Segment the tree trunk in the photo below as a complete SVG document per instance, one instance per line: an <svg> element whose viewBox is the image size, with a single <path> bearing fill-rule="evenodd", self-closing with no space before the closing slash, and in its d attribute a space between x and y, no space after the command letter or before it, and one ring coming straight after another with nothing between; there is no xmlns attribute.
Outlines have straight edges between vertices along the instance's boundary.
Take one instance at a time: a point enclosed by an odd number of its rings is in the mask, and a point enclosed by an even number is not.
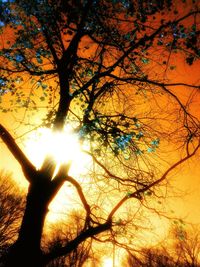
<svg viewBox="0 0 200 267"><path fill-rule="evenodd" d="M42 252L40 247L42 234L44 223L45 218L47 214L49 201L48 200L48 183L43 181L44 182L40 182L42 181L29 185L29 190L27 196L27 200L26 207L21 227L19 233L18 239L11 248L7 260L6 267L14 267L18 266L23 267L40 267L44 266L42 262L43 262L43 257Z"/></svg>

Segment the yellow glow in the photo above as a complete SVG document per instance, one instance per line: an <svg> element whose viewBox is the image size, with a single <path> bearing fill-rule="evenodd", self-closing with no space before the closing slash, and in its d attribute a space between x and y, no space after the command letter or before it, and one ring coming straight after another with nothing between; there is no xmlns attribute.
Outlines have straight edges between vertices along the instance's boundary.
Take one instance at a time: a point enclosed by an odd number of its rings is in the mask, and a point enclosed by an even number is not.
<svg viewBox="0 0 200 267"><path fill-rule="evenodd" d="M41 128L30 136L28 141L26 144L27 149L30 156L37 168L41 168L40 167L44 159L47 154L53 156L57 164L61 164L67 162L74 159L77 155L76 154L80 152L80 147L78 142L78 138L75 134L73 135L71 130L68 128L66 129L62 132L53 132L49 129L45 128Z"/></svg>
<svg viewBox="0 0 200 267"><path fill-rule="evenodd" d="M26 143L26 153L34 165L39 169L41 166L46 156L49 155L53 156L57 166L55 173L61 164L70 162L71 164L69 172L69 175L73 176L78 182L82 184L89 181L84 181L84 175L88 173L88 169L91 165L91 158L81 150L81 146L78 135L74 133L72 127L69 126L65 128L63 132L52 132L50 129L42 128L32 133L29 137ZM51 223L58 221L65 216L66 216L68 211L73 207L73 208L78 204L76 199L80 200L76 193L76 189L67 182L61 189L49 206L49 212L47 217L47 221ZM72 203L75 197L76 203Z"/></svg>
<svg viewBox="0 0 200 267"><path fill-rule="evenodd" d="M105 258L103 262L103 267L113 267L113 260L110 258Z"/></svg>
<svg viewBox="0 0 200 267"><path fill-rule="evenodd" d="M87 166L90 165L91 159L82 151L78 135L74 133L72 127L68 126L61 132L52 132L50 129L42 128L35 132L30 135L26 143L26 151L29 157L35 166L39 169L41 166L44 160L47 155L51 155L54 159L57 165L57 169L62 163L66 163L71 162L70 175L78 175L86 171Z"/></svg>

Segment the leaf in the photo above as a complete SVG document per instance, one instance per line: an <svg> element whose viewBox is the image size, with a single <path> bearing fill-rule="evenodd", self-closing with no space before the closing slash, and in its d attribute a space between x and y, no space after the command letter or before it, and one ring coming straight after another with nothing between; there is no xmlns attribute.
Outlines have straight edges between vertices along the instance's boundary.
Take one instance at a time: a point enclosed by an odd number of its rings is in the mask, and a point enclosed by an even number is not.
<svg viewBox="0 0 200 267"><path fill-rule="evenodd" d="M160 139L158 138L156 139L152 141L151 140L151 145L156 146L154 147L158 147L158 146L160 142Z"/></svg>
<svg viewBox="0 0 200 267"><path fill-rule="evenodd" d="M157 45L163 45L163 42L160 40L158 40Z"/></svg>
<svg viewBox="0 0 200 267"><path fill-rule="evenodd" d="M144 64L148 64L149 63L149 59L147 58L141 58L141 60Z"/></svg>
<svg viewBox="0 0 200 267"><path fill-rule="evenodd" d="M43 61L40 57L36 57L38 63L41 64L43 63Z"/></svg>
<svg viewBox="0 0 200 267"><path fill-rule="evenodd" d="M192 65L194 61L194 56L190 56L186 58L186 61L188 65Z"/></svg>
<svg viewBox="0 0 200 267"><path fill-rule="evenodd" d="M196 25L194 23L192 26L192 30L195 31L196 31Z"/></svg>
<svg viewBox="0 0 200 267"><path fill-rule="evenodd" d="M116 221L116 225L120 225L122 223L122 219L120 218Z"/></svg>
<svg viewBox="0 0 200 267"><path fill-rule="evenodd" d="M150 152L155 152L155 148L153 147L148 147L147 150L147 152L152 153Z"/></svg>
<svg viewBox="0 0 200 267"><path fill-rule="evenodd" d="M24 57L18 54L15 56L15 60L20 63L21 62L24 60Z"/></svg>
<svg viewBox="0 0 200 267"><path fill-rule="evenodd" d="M133 117L134 124L135 123L137 123L138 119L135 117Z"/></svg>
<svg viewBox="0 0 200 267"><path fill-rule="evenodd" d="M144 135L143 132L140 131L136 136L136 137L139 141Z"/></svg>
<svg viewBox="0 0 200 267"><path fill-rule="evenodd" d="M143 153L143 151L138 148L135 152L136 155L142 155Z"/></svg>
<svg viewBox="0 0 200 267"><path fill-rule="evenodd" d="M127 121L124 125L124 127L129 128L130 125Z"/></svg>
<svg viewBox="0 0 200 267"><path fill-rule="evenodd" d="M172 70L176 69L176 66L175 65L171 65L170 68L170 70Z"/></svg>
<svg viewBox="0 0 200 267"><path fill-rule="evenodd" d="M132 193L133 192L128 191L130 192L127 192L126 196L129 198L131 197Z"/></svg>
<svg viewBox="0 0 200 267"><path fill-rule="evenodd" d="M148 196L151 196L152 194L153 193L149 190L144 193L144 194Z"/></svg>
<svg viewBox="0 0 200 267"><path fill-rule="evenodd" d="M49 85L43 84L42 85L42 89L46 89L48 86Z"/></svg>

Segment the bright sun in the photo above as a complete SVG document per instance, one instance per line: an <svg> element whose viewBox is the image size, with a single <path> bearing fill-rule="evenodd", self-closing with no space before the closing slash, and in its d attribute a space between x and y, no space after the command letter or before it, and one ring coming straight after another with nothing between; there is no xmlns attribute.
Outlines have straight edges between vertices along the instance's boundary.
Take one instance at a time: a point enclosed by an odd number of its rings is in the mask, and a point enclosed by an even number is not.
<svg viewBox="0 0 200 267"><path fill-rule="evenodd" d="M87 155L82 151L78 135L74 133L72 127L68 126L61 132L53 132L49 129L45 128L41 128L30 135L26 143L26 151L31 160L38 170L42 164L44 159L47 155L51 155L54 159L57 165L57 169L62 163L66 163L71 162L70 175L77 175L83 172L88 165L91 160L88 155Z"/></svg>
<svg viewBox="0 0 200 267"><path fill-rule="evenodd" d="M44 128L39 129L31 134L26 142L26 153L29 158L38 170L40 168L44 160L47 155L51 155L54 159L57 166L55 172L55 174L61 164L70 162L71 164L69 172L69 175L73 176L77 181L81 183L85 183L84 175L88 174L88 170L91 166L91 158L87 154L82 151L82 147L80 143L79 136L73 132L72 127L68 126L61 133L57 132L52 132L50 129ZM75 206L73 202L76 196L73 190L73 187L69 187L69 185L64 185L52 203L50 204L48 217L48 221L51 222L57 221L63 217L63 212L65 208L69 209ZM71 201L74 205L69 205ZM88 149L88 147L84 147L84 149Z"/></svg>
<svg viewBox="0 0 200 267"><path fill-rule="evenodd" d="M103 267L113 267L113 260L110 258L106 258L103 263Z"/></svg>

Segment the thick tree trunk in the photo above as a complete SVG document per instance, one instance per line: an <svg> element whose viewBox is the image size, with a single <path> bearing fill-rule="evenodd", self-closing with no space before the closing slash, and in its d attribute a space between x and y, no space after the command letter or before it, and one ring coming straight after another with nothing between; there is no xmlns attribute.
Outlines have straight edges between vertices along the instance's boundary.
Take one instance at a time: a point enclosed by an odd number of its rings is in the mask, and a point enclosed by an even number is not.
<svg viewBox="0 0 200 267"><path fill-rule="evenodd" d="M40 182L30 185L27 197L26 207L23 219L18 238L14 245L11 248L7 260L6 267L14 267L18 266L23 267L40 267L44 266L42 262L43 262L43 257L42 252L40 247L41 239L44 223L44 221L48 211L48 184L43 182L43 183Z"/></svg>

